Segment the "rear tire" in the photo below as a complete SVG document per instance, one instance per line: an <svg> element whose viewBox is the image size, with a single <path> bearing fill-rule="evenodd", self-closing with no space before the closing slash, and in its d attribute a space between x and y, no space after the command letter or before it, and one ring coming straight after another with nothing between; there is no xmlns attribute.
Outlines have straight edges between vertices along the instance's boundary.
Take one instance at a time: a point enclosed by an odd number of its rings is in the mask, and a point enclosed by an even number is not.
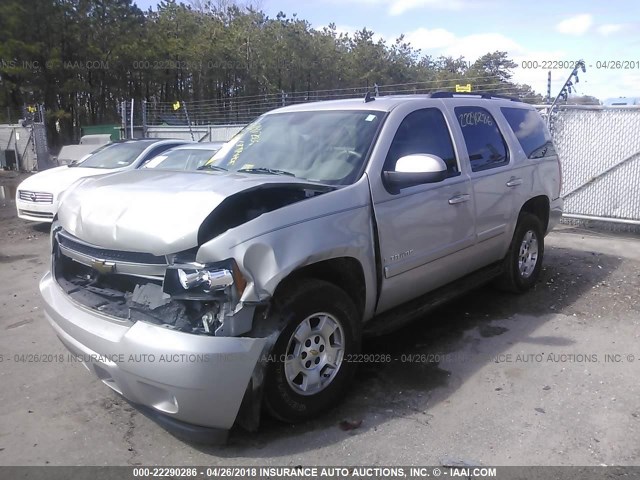
<svg viewBox="0 0 640 480"><path fill-rule="evenodd" d="M352 360L353 355L359 352L361 335L360 319L353 301L343 290L330 283L314 279L306 279L280 293L273 314L286 324L272 350L265 380L264 402L268 412L280 420L292 423L303 421L314 417L337 404L346 392L355 373L356 364Z"/></svg>
<svg viewBox="0 0 640 480"><path fill-rule="evenodd" d="M542 225L538 217L529 213L521 213L519 218L509 250L504 260L504 270L502 275L498 280L498 285L501 289L517 293L524 292L532 287L539 279L544 255L544 234Z"/></svg>

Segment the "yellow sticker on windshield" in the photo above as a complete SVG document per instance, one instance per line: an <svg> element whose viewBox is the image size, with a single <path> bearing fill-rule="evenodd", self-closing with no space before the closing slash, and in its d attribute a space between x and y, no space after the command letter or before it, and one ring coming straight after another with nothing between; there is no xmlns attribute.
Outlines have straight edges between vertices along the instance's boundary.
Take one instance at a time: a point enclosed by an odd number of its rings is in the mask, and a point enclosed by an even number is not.
<svg viewBox="0 0 640 480"><path fill-rule="evenodd" d="M260 140L262 129L262 125L259 123L255 125L250 129L251 136L250 137L250 145L252 145L259 142Z"/></svg>
<svg viewBox="0 0 640 480"><path fill-rule="evenodd" d="M243 141L239 141L236 146L236 149L233 155L228 164L229 166L234 165L236 161L237 161L244 149L244 143Z"/></svg>

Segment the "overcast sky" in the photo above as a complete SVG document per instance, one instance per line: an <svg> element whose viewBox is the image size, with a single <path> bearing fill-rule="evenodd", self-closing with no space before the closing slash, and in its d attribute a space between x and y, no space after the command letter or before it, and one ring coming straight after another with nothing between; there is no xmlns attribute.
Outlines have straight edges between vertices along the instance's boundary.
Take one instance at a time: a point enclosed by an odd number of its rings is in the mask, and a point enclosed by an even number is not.
<svg viewBox="0 0 640 480"><path fill-rule="evenodd" d="M624 96L640 96L640 2L633 0L618 0L614 2L590 2L574 0L536 0L532 1L510 0L260 0L261 7L272 17L282 10L289 16L295 13L318 28L334 22L339 31L351 32L365 27L377 33L381 38L391 41L403 33L413 46L432 56L445 55L462 56L471 61L488 52L498 50L507 51L520 66L523 61L576 60L584 57L588 71L580 76L578 94L593 95L601 99ZM527 69L520 67L514 71L514 80L529 84L540 94L546 93L547 69ZM554 96L571 71L566 69L551 70ZM628 69L597 68L599 63L618 61L628 61ZM158 3L152 0L135 0L143 10Z"/></svg>

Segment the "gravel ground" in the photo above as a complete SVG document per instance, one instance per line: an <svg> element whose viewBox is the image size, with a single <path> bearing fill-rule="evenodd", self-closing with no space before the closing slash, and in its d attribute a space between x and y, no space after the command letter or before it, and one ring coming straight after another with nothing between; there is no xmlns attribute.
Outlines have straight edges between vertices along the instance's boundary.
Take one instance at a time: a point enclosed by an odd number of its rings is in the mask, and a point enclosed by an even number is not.
<svg viewBox="0 0 640 480"><path fill-rule="evenodd" d="M392 335L365 342L367 353L389 354L395 361L362 365L347 399L336 409L305 425L288 426L265 417L258 434L232 430L227 447L205 447L179 441L136 410L74 362L27 362L23 354L67 354L43 316L37 284L48 265L48 226L20 221L15 217L14 188L23 177L0 171L0 386L0 465L217 465L382 464L391 465L464 463L490 465L634 465L640 463L640 387L637 380L640 367L639 324L640 236L606 234L563 226L547 237L545 268L540 283L525 295L513 296L486 287L465 296ZM344 420L360 426L346 432L340 425Z"/></svg>

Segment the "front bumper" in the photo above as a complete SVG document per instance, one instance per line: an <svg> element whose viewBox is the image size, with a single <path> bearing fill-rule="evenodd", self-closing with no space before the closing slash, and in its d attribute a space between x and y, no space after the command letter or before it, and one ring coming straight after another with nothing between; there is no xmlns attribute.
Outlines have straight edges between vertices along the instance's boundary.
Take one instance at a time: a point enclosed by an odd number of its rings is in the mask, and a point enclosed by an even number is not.
<svg viewBox="0 0 640 480"><path fill-rule="evenodd" d="M17 216L21 219L38 222L52 222L56 212L57 212L57 203L44 203L28 202L17 198L16 200Z"/></svg>
<svg viewBox="0 0 640 480"><path fill-rule="evenodd" d="M108 386L133 403L143 405L174 422L227 430L232 427L251 377L267 342L267 338L229 337L214 337L180 332L139 321L134 323L99 314L80 305L66 295L48 272L40 282L40 290L45 303L45 315L63 344L81 359L82 363Z"/></svg>

